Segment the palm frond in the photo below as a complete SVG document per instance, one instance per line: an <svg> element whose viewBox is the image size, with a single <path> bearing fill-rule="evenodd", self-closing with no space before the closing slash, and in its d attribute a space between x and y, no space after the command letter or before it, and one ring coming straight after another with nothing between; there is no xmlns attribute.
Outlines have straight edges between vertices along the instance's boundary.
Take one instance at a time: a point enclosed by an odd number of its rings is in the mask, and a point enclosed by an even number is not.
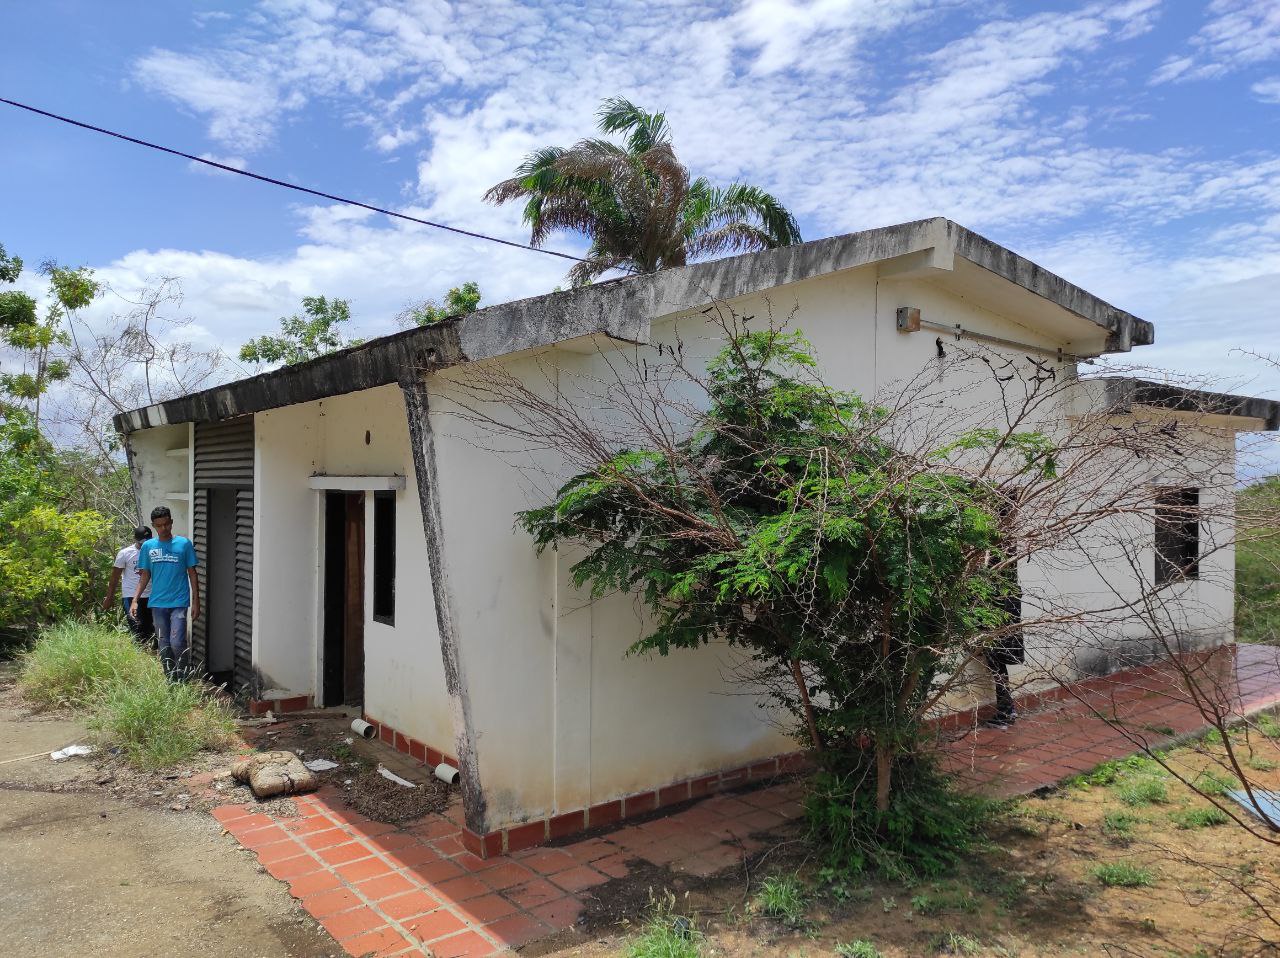
<svg viewBox="0 0 1280 958"><path fill-rule="evenodd" d="M604 100L597 114L599 129L605 133L627 133L627 147L630 152L641 153L661 143L670 143L670 129L664 113L648 113L624 97L615 97Z"/></svg>

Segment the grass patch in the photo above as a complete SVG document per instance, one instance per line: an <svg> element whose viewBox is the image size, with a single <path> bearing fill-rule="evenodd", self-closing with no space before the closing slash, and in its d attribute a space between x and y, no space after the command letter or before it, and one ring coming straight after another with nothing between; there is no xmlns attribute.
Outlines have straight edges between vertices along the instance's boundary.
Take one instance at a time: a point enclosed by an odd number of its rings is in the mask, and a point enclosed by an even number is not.
<svg viewBox="0 0 1280 958"><path fill-rule="evenodd" d="M956 955L966 956L979 954L983 947L981 942L973 937L955 932L949 931L935 936L932 940L932 946L934 951L939 954Z"/></svg>
<svg viewBox="0 0 1280 958"><path fill-rule="evenodd" d="M837 944L835 950L836 958L882 958L882 954L872 941L866 939L860 939L849 942Z"/></svg>
<svg viewBox="0 0 1280 958"><path fill-rule="evenodd" d="M755 906L760 913L782 921L789 925L796 926L802 922L807 902L805 888L794 874L765 878L755 898Z"/></svg>
<svg viewBox="0 0 1280 958"><path fill-rule="evenodd" d="M1159 779L1147 777L1139 777L1119 783L1116 787L1116 795L1121 802L1132 807L1139 807L1154 804L1162 804L1168 802L1168 794L1166 784Z"/></svg>
<svg viewBox="0 0 1280 958"><path fill-rule="evenodd" d="M1246 763L1250 769L1263 772L1272 771L1280 767L1280 763L1260 756L1252 755L1248 758Z"/></svg>
<svg viewBox="0 0 1280 958"><path fill-rule="evenodd" d="M1158 777L1167 774L1160 764L1147 756L1141 754L1102 763L1090 771L1069 779L1068 784L1078 787L1097 786L1110 786L1141 775Z"/></svg>
<svg viewBox="0 0 1280 958"><path fill-rule="evenodd" d="M1280 540L1274 534L1274 519L1280 512L1280 477L1272 477L1240 491L1238 495L1238 527L1236 547L1236 636L1239 641L1280 644L1280 598L1276 590L1276 572L1280 567Z"/></svg>
<svg viewBox="0 0 1280 958"><path fill-rule="evenodd" d="M234 733L233 717L227 708L219 703L200 685L166 681L159 659L137 646L126 631L94 623L65 621L43 629L32 648L21 657L18 685L26 699L43 706L69 706L89 713L89 726L105 746L119 748L128 762L154 770L175 764L202 750L225 743Z"/></svg>
<svg viewBox="0 0 1280 958"><path fill-rule="evenodd" d="M1171 812L1169 816L1177 828L1186 830L1217 826L1226 824L1231 820L1229 816L1219 808L1211 806L1193 808Z"/></svg>
<svg viewBox="0 0 1280 958"><path fill-rule="evenodd" d="M1280 739L1280 722L1272 715L1268 713L1261 713L1254 718L1254 725L1258 732L1268 739Z"/></svg>
<svg viewBox="0 0 1280 958"><path fill-rule="evenodd" d="M128 683L136 680L159 662L137 646L126 631L98 624L66 620L41 630L33 646L19 656L19 689L28 700L39 706L84 708L93 704L108 686Z"/></svg>
<svg viewBox="0 0 1280 958"><path fill-rule="evenodd" d="M1190 782L1193 789L1204 795L1215 797L1223 796L1228 791L1240 788L1240 782L1232 776L1215 772L1207 769Z"/></svg>
<svg viewBox="0 0 1280 958"><path fill-rule="evenodd" d="M1148 869L1126 862L1121 861L1097 865L1092 871L1093 876L1101 883L1108 887L1122 887L1126 888L1143 887L1148 887L1154 884L1154 874Z"/></svg>
<svg viewBox="0 0 1280 958"><path fill-rule="evenodd" d="M1133 828L1144 821L1141 817L1125 811L1111 811L1104 814L1102 826L1103 832L1110 837L1123 838L1128 838L1132 836Z"/></svg>
<svg viewBox="0 0 1280 958"><path fill-rule="evenodd" d="M913 896L910 902L912 911L919 915L926 916L935 915L945 911L957 911L974 914L979 908L979 902L971 891L941 890L936 889L931 893L923 893Z"/></svg>
<svg viewBox="0 0 1280 958"><path fill-rule="evenodd" d="M157 660L152 669L131 681L108 685L96 704L89 725L109 745L119 747L130 762L145 768L156 769L175 764L205 749L226 743L235 731L231 712L215 700L200 685L167 681Z"/></svg>
<svg viewBox="0 0 1280 958"><path fill-rule="evenodd" d="M687 917L672 915L673 899L669 898L666 902L655 906L653 913L645 924L641 933L630 945L626 953L627 958L701 958L705 937Z"/></svg>

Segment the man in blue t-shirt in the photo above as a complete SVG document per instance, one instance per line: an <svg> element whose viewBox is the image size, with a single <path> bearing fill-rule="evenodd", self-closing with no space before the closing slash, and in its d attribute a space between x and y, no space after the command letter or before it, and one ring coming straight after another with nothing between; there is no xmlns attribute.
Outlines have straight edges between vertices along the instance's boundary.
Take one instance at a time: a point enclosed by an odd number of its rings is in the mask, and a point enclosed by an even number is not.
<svg viewBox="0 0 1280 958"><path fill-rule="evenodd" d="M156 535L140 546L138 559L139 581L130 613L136 617L138 613L138 598L150 586L149 610L152 616L161 658L166 675L172 679L184 679L190 666L187 660L187 630L188 608L192 622L200 616L199 583L197 569L198 562L192 542L185 537L172 535L173 522L170 510L161 505L152 510L151 519Z"/></svg>

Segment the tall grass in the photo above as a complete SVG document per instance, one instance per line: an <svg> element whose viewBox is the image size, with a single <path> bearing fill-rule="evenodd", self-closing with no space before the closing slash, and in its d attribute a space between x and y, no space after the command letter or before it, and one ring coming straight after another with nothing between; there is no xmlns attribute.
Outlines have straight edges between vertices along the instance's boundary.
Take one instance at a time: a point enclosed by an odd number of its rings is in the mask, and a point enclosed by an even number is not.
<svg viewBox="0 0 1280 958"><path fill-rule="evenodd" d="M225 743L234 732L233 717L227 707L214 700L201 684L168 682L158 658L137 646L127 632L94 623L65 621L43 629L31 649L21 656L18 685L25 698L41 706L67 706L89 713L89 726L103 746L118 747L129 762L153 770L173 765L204 749Z"/></svg>
<svg viewBox="0 0 1280 958"><path fill-rule="evenodd" d="M103 625L67 620L42 629L31 649L20 655L19 689L27 699L40 706L85 708L91 705L108 685L131 683L149 672L161 670L158 660L138 647L126 631Z"/></svg>
<svg viewBox="0 0 1280 958"><path fill-rule="evenodd" d="M215 700L198 684L168 682L157 662L155 668L129 682L109 684L95 705L89 726L108 744L119 747L126 758L134 764L149 769L163 768L184 760L206 748L228 742L234 731L233 717L226 707Z"/></svg>

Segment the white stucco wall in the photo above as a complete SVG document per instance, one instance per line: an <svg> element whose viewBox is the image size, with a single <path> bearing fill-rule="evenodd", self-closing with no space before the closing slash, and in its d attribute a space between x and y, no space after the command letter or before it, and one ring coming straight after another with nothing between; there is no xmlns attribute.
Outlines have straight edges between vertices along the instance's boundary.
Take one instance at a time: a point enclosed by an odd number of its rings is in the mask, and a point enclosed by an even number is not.
<svg viewBox="0 0 1280 958"><path fill-rule="evenodd" d="M467 689L490 828L532 817L555 814L793 749L796 743L771 725L767 714L728 677L733 665L722 648L674 652L667 658L625 658L625 650L644 633L643 615L634 597L618 596L590 602L567 582L572 556L535 555L528 537L512 527L515 512L546 501L563 474L541 454L456 414L457 384L484 373L479 367L461 365L430 378L446 563L454 602L459 652ZM936 365L938 332L898 333L894 322L897 306L919 306L929 320L1051 349L1098 347L1098 331L1064 314L1055 337L918 276L883 279L875 266L822 277L732 303L737 312L756 316L758 325L785 318L813 342L826 382L870 396L923 380L948 400L937 411L951 433L978 424L998 404L999 388L991 377ZM578 343L539 353L504 358L503 367L531 387L571 396L576 382L609 377L605 359ZM1221 551L1206 560L1200 581L1177 587L1194 594L1180 614L1212 631L1230 620L1230 555ZM652 344L682 345L686 357L714 355L722 334L696 313L676 312L652 325ZM1057 589L1062 600L1100 588L1095 573L1079 569L1065 577L1046 562L1024 570L1024 589ZM1066 414L1065 401L1040 410L1037 425L1052 427ZM1063 378L1075 377L1073 363L1053 363ZM944 350L959 348L944 332ZM1015 296L1000 308L1017 308Z"/></svg>
<svg viewBox="0 0 1280 958"><path fill-rule="evenodd" d="M308 478L317 473L336 475L404 475L407 487L396 494L396 599L394 627L372 619L373 557L373 496L366 492L365 637L365 711L407 735L447 752L453 749L455 732L448 704L423 527L400 388L389 386L257 414L256 421L255 497L256 501L254 663L272 683L295 692L322 694L322 634L323 493L308 488Z"/></svg>
<svg viewBox="0 0 1280 958"><path fill-rule="evenodd" d="M191 424L185 423L140 430L131 434L129 438L133 462L132 474L140 512L139 519L143 525L150 525L150 513L156 506L168 506L173 516L175 534L191 537Z"/></svg>

